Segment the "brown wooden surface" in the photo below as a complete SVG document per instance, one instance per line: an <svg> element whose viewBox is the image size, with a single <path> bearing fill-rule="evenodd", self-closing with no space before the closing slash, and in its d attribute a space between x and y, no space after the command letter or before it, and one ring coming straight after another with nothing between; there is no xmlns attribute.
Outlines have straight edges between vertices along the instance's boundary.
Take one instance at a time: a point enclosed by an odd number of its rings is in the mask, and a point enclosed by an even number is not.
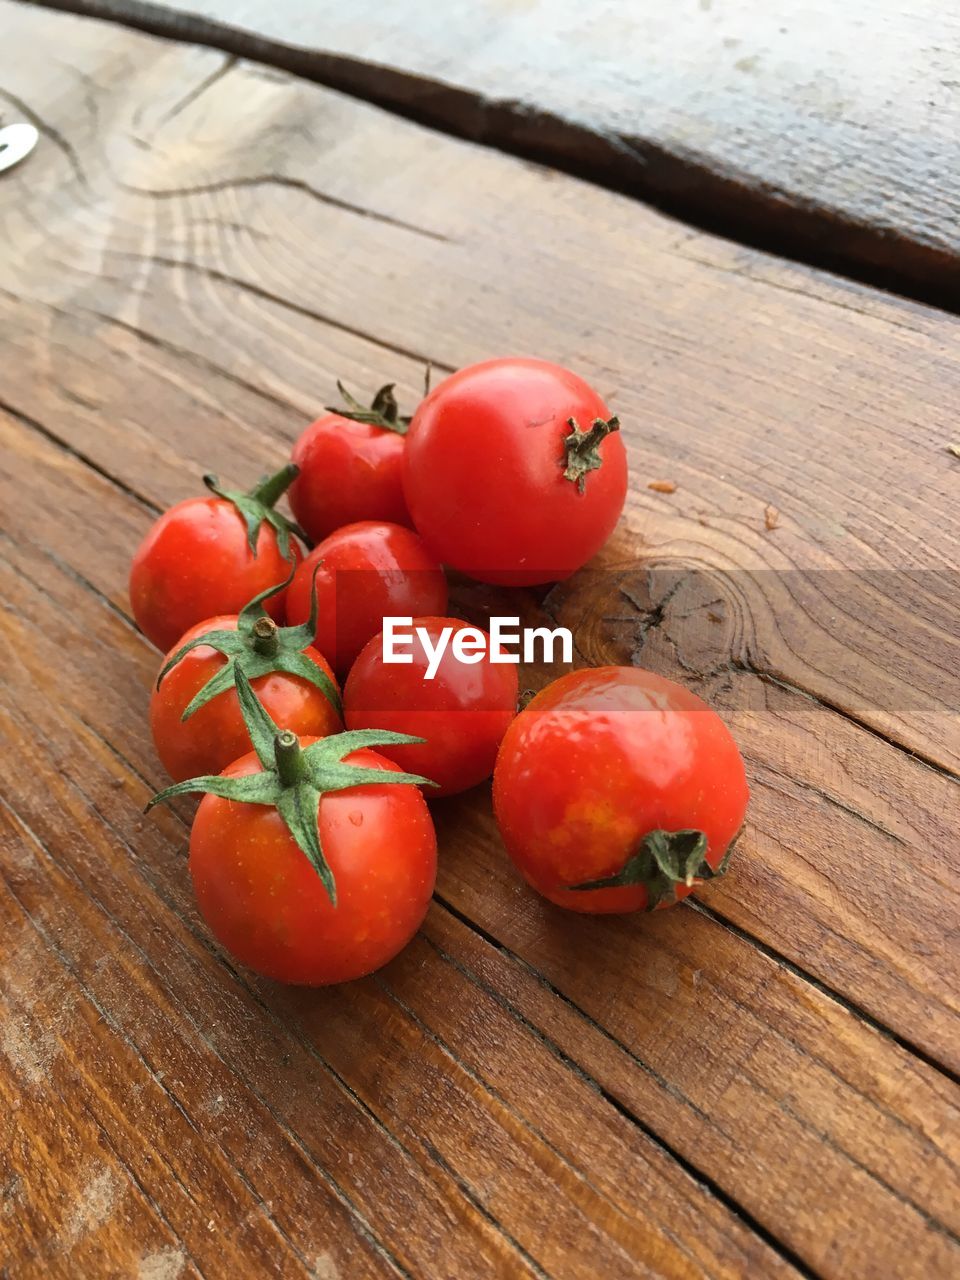
<svg viewBox="0 0 960 1280"><path fill-rule="evenodd" d="M485 0L445 4L440 17L434 0L99 0L40 0L59 8L106 16L266 62L384 104L451 132L543 160L641 197L712 230L842 270L960 310L960 192L957 157L960 128L960 9L938 0L683 0L667 5L657 0Z"/></svg>
<svg viewBox="0 0 960 1280"><path fill-rule="evenodd" d="M0 1095L6 1116L0 1153L0 1270L11 1276L622 1276L950 1276L958 1272L958 718L957 467L958 323L945 315L717 241L588 185L436 134L270 70L4 0L0 105L43 130L36 154L1 179L0 575L4 599L0 715ZM575 626L582 661L637 660L690 681L726 714L747 756L754 798L747 830L728 880L657 919L579 920L549 908L522 887L501 854L484 789L435 806L442 851L437 899L420 936L383 974L337 991L286 991L234 968L197 917L183 863L190 805L144 820L140 809L162 778L144 718L157 656L130 623L125 587L129 554L159 508L193 491L203 469L242 482L276 462L340 377L360 389L394 377L412 397L427 358L441 371L508 349L569 361L607 393L624 418L633 478L623 525L597 569L542 597L459 586L463 610L546 612Z"/></svg>

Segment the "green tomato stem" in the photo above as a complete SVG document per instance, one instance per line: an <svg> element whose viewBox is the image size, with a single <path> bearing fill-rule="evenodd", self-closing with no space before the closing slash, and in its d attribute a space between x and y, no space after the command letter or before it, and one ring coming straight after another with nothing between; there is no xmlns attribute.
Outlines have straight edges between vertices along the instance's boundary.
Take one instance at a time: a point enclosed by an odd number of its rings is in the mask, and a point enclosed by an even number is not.
<svg viewBox="0 0 960 1280"><path fill-rule="evenodd" d="M292 483L299 473L299 469L294 463L288 463L273 475L266 477L255 486L249 493L250 498L268 508L272 508L279 499Z"/></svg>
<svg viewBox="0 0 960 1280"><path fill-rule="evenodd" d="M251 630L253 647L256 652L263 656L272 657L278 653L280 646L277 624L269 616L262 616L256 620Z"/></svg>
<svg viewBox="0 0 960 1280"><path fill-rule="evenodd" d="M297 737L291 730L281 730L274 739L274 750L278 777L282 787L292 787L302 781L303 771L300 745Z"/></svg>

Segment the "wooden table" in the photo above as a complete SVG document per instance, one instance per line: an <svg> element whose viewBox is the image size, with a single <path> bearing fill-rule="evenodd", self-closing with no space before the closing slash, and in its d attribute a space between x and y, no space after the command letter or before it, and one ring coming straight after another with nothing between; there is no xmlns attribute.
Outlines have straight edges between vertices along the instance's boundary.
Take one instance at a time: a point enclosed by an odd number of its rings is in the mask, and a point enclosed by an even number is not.
<svg viewBox="0 0 960 1280"><path fill-rule="evenodd" d="M957 542L960 502L960 323L950 314L718 238L598 185L444 134L233 53L3 0L2 119L32 119L43 135L33 156L0 178L0 573L3 582L0 745L0 1277L34 1278L333 1277L948 1277L960 1274L957 958L960 853ZM442 861L436 900L416 941L379 975L339 990L285 990L233 967L196 914L183 861L191 806L143 818L143 804L163 780L144 717L158 656L132 626L125 587L130 554L159 509L196 491L204 469L243 483L277 463L341 378L358 390L393 378L412 401L428 359L440 373L493 353L533 352L576 366L614 403L624 423L633 479L622 526L595 569L544 595L459 587L458 606L472 617L518 609L574 626L580 662L636 661L686 680L722 711L743 747L754 798L732 873L693 902L652 918L582 919L551 909L522 886L500 850L485 789L436 805Z"/></svg>
<svg viewBox="0 0 960 1280"><path fill-rule="evenodd" d="M590 0L490 0L446 5L440 22L435 0L309 0L37 0L53 7L112 17L147 31L204 44L300 75L455 134L530 158L638 197L705 229L960 310L960 8L939 0L719 0Z"/></svg>

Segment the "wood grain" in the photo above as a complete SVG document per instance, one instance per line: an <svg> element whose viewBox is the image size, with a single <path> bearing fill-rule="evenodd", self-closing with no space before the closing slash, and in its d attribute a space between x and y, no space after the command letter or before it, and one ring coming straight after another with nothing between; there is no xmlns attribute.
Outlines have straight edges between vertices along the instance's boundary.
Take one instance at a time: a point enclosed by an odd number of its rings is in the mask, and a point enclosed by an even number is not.
<svg viewBox="0 0 960 1280"><path fill-rule="evenodd" d="M599 1111L643 1200L619 1211L593 1189L590 1162L577 1166L542 1135L539 1116L523 1120L464 1068L443 1074L446 1061L426 1028L374 980L332 993L291 994L238 974L204 935L182 870L183 826L170 814L156 826L139 815L158 771L144 723L148 684L157 658L130 625L29 538L10 540L5 527L0 562L5 598L4 641L31 655L13 671L2 723L17 816L3 876L92 988L94 1000L149 1062L162 1061L163 1084L200 1130L197 1142L222 1146L243 1179L264 1179L259 1192L300 1254L310 1256L336 1224L348 1261L357 1247L310 1186L310 1176L326 1178L393 1264L413 1274L537 1274L548 1261L552 1275L581 1275L588 1255L615 1274L630 1275L648 1257L656 1275L790 1274L793 1270L607 1103ZM65 486L108 515L120 545L132 500L61 456L40 436L4 420L4 452L29 463L14 465L10 479L18 487L26 469L43 478L66 470ZM570 1237L549 1230L532 1197L561 1194L570 1228L579 1227L578 1249L566 1251ZM449 984L440 961L409 950L393 968L437 988ZM568 1066L554 1080L557 1106L575 1107L584 1088ZM114 572L126 550L105 537L96 550ZM89 692L104 650L111 653L110 687ZM61 616L66 664L49 637ZM526 1069L544 1052L529 1033ZM233 1206L223 1196L214 1216L229 1224ZM63 840L65 813L78 838ZM309 1195L313 1217L305 1224L302 1205ZM474 1141L464 1140L473 1115Z"/></svg>
<svg viewBox="0 0 960 1280"><path fill-rule="evenodd" d="M136 815L160 775L144 725L146 689L156 656L125 620L38 544L42 528L27 521L28 534L4 543L5 646L31 655L13 683L5 757L19 762L10 779L20 818L47 861L65 859L70 878L28 883L35 910L57 913L46 928L94 987L96 1002L150 1060L176 1064L162 1075L190 1116L203 1108L202 1141L225 1143L219 1124L223 1098L242 1110L267 1200L294 1240L305 1238L295 1207L278 1207L291 1176L265 1143L274 1116L330 1171L331 1128L348 1148L332 1171L339 1184L373 1139L338 1112L317 1137L314 1097L328 1114L335 1104L317 1078L316 1053L394 1134L415 1131L434 1157L453 1164L490 1211L528 1183L537 1157L574 1208L578 1183L548 1156L556 1147L588 1177L589 1241L615 1272L624 1264L608 1238L657 1261L653 1274L777 1274L776 1263L720 1216L714 1203L677 1204L645 1164L675 1182L661 1145L728 1191L825 1274L846 1274L887 1250L916 1252L935 1275L951 1266L955 1211L957 1092L950 1083L737 937L691 911L668 936L620 929L614 945L586 922L564 920L532 900L511 877L493 843L486 801L478 795L439 810L445 857L441 894L450 910L432 912L425 935L437 954L416 946L370 986L392 992L421 1033L412 1046L395 1007L354 987L338 993L287 994L235 974L224 957L206 950L179 860L186 832L170 817L160 834ZM4 422L11 493L23 493L58 476L57 492L82 495L86 513L106 512L109 528L82 569L110 578L125 560L125 510L142 519L141 508L30 430ZM596 1182L644 1189L668 1220L659 1228L643 1214L636 1228L596 1200ZM502 1138L491 1154L476 1151L481 1140L496 1142L504 1108L523 1117L537 1136L532 1157ZM456 1080L485 1080L489 1113L474 1134ZM63 850L63 823L36 782L52 774L80 837ZM418 1273L426 1264L393 1220L383 1246ZM544 1250L544 1219L528 1205L524 1242ZM820 1173L795 1210L788 1204L791 1186L812 1166ZM438 1248L423 1201L418 1199L416 1230ZM658 1136L652 1148L622 1123L635 1117ZM421 1077L440 1037L450 1057ZM109 651L111 684L89 695ZM390 1188L408 1186L410 1169L388 1168ZM375 1200L360 1207L379 1222L391 1207ZM571 1114L591 1118L590 1132L570 1132ZM418 1063L394 1080L385 1063ZM245 1082L266 1105L253 1107L240 1090ZM250 1155L226 1142L243 1173ZM147 996L169 1012L163 1021L146 1006ZM627 1151L646 1160L617 1171ZM567 1268L548 1254L555 1274L584 1274ZM33 866L21 845L16 867ZM347 1192L363 1195L360 1173ZM205 1041L219 1062L200 1057ZM484 989L463 991L466 976Z"/></svg>
<svg viewBox="0 0 960 1280"><path fill-rule="evenodd" d="M330 392L321 357L333 364L351 335L364 335L403 376L403 353L447 369L506 346L542 351L575 364L600 385L629 421L634 479L622 536L610 549L608 563L630 563L642 542L645 568L683 562L740 576L745 648L777 678L796 684L948 770L959 766L957 603L954 584L958 472L946 448L960 373L951 342L953 321L699 237L691 238L630 202L422 131L299 83L265 80L256 68L237 67L189 97L221 64L205 53L162 46L131 87L127 57L103 39L83 53L106 87L95 113L81 97L69 146L90 169L70 187L71 158L51 146L8 184L10 232L32 249L6 265L2 286L49 308L34 350L47 376L31 380L14 406L28 414L59 387L91 403L79 446L120 473L135 438L108 410L108 396L118 393L160 468L161 501L176 494L170 469L207 453L204 427L219 410L217 383L196 392L209 408L158 433L151 404L130 405L126 380L104 380L100 365L59 340L62 334L95 324L109 344L136 349L130 326L201 361L216 366L262 377L267 393L308 411ZM236 424L229 455L244 465L273 401L259 397L253 421ZM51 74L27 53L11 74L18 99ZM816 588L798 602L787 594L793 576L813 575ZM80 90L63 75L49 90L54 105ZM373 161L387 154L406 178L379 177ZM679 487L671 496L649 491L647 481L668 475ZM890 665L890 636L901 638L911 660ZM764 509L772 501L782 514L773 535L765 528ZM77 42L108 28L76 22ZM237 130L237 92L246 104L246 129ZM96 213L103 197L112 201L109 222ZM107 133L97 127L107 112L116 125ZM271 335L269 360L255 353ZM14 339L26 359L30 337Z"/></svg>
<svg viewBox="0 0 960 1280"><path fill-rule="evenodd" d="M217 1275L217 1247L283 1275L851 1275L946 1276L957 1270L957 980L956 464L945 449L958 384L954 320L689 233L623 199L414 127L306 84L89 22L2 4L0 16L21 53L0 88L42 122L46 145L0 184L0 219L14 252L0 260L0 336L3 346L0 573L4 595L3 793L0 993L16 1033L0 1063L3 1096L25 1099L27 1144L11 1147L0 1182L30 1225L15 1240L21 1271L41 1275L74 1265L61 1226L90 1186L105 1188L72 1246L78 1265ZM182 858L190 807L143 821L138 812L161 776L143 719L156 657L128 620L127 558L158 508L188 493L208 466L241 481L273 464L340 375L361 390L392 376L412 396L429 357L442 371L495 350L533 350L577 365L623 408L634 479L624 526L601 567L542 597L459 586L463 610L545 612L576 625L581 661L638 660L689 680L719 705L745 747L754 793L751 824L731 878L702 901L650 921L574 921L523 890L499 850L484 790L436 807L443 849L439 896L420 939L379 977L333 993L286 992L236 971L208 937L191 901Z"/></svg>
<svg viewBox="0 0 960 1280"><path fill-rule="evenodd" d="M954 178L960 95L955 63L959 29L957 10L936 0L857 0L839 5L826 0L791 0L771 6L760 0L684 0L666 10L655 0L606 0L586 6L571 0L496 0L448 6L440 22L431 0L279 3L274 0L43 0L55 6L112 18L161 34L200 42L308 76L456 134L539 159L653 202L669 212L739 239L872 279L956 309L960 306L960 191Z"/></svg>

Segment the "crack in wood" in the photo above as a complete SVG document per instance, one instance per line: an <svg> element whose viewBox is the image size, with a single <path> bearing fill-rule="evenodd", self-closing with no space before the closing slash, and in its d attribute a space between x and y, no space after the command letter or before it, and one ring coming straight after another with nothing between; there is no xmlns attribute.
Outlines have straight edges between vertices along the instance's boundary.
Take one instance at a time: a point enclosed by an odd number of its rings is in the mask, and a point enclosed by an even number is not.
<svg viewBox="0 0 960 1280"><path fill-rule="evenodd" d="M748 941L762 953L780 965L788 972L808 983L847 1012L866 1024L883 1037L892 1041L905 1052L916 1058L953 1084L960 1086L960 1074L905 1037L893 1030L851 999L806 971L784 954L701 900L690 898L682 904L714 921L729 932Z"/></svg>
<svg viewBox="0 0 960 1280"><path fill-rule="evenodd" d="M156 516L161 514L162 508L137 490L115 476L54 431L1 398L0 399L0 411L5 413L29 429L35 431L57 447L134 500L141 508Z"/></svg>
<svg viewBox="0 0 960 1280"><path fill-rule="evenodd" d="M399 228L437 242L456 244L455 240L444 234L334 196L320 190L305 180L276 174L238 176L189 187L155 189L138 187L123 183L117 184L121 190L159 200L186 198L240 189L272 186L301 192L319 203L387 225Z"/></svg>
<svg viewBox="0 0 960 1280"><path fill-rule="evenodd" d="M455 371L453 366L406 347L378 337L297 302L221 270L182 259L152 254L148 255L114 249L115 256L153 264L169 270L181 270L229 285L286 310L366 341L379 348L448 373Z"/></svg>
<svg viewBox="0 0 960 1280"><path fill-rule="evenodd" d="M493 98L433 77L339 53L297 46L213 19L142 0L20 0L38 6L101 19L163 38L207 47L317 83L451 135L545 165L633 198L709 233L958 313L958 261L948 250L910 238L895 227L868 222L766 182L751 182L727 163L710 163L698 152L583 124L571 118L507 97Z"/></svg>
<svg viewBox="0 0 960 1280"><path fill-rule="evenodd" d="M690 1179L720 1201L751 1231L771 1247L801 1275L816 1280L818 1274L793 1250L752 1214L715 1180L664 1138L633 1110L587 1071L586 1067L568 1054L548 1035L528 1019L511 1001L462 962L452 956L428 937L427 942L444 958L493 999L540 1041L548 1051L566 1066L680 1167ZM486 944L528 973L531 978L562 1003L645 1073L651 1076L662 1089L701 1118L706 1124L715 1126L716 1122L665 1078L535 968L439 894L434 898L450 916L477 936Z"/></svg>
<svg viewBox="0 0 960 1280"><path fill-rule="evenodd" d="M89 188L89 184L79 160L75 149L62 133L51 125L33 110L23 99L0 87L0 99L10 104L43 135L47 137L66 157L79 184L85 188Z"/></svg>
<svg viewBox="0 0 960 1280"><path fill-rule="evenodd" d="M139 326L95 309L83 307L83 312L111 326L124 331L150 345L186 361L205 371L227 380L257 397L297 416L299 422L304 412L292 402L242 377L231 370L190 349L182 347Z"/></svg>
<svg viewBox="0 0 960 1280"><path fill-rule="evenodd" d="M234 55L225 55L222 64L187 92L160 117L159 124L163 125L172 120L228 74L238 64L238 58Z"/></svg>
<svg viewBox="0 0 960 1280"><path fill-rule="evenodd" d="M865 720L838 702L811 691L773 672L764 670L739 657L730 660L727 669L752 675L765 682L802 697L838 715L862 731L909 756L928 769L954 782L960 782L960 774L925 753L909 747ZM725 669L722 665L716 673Z"/></svg>

